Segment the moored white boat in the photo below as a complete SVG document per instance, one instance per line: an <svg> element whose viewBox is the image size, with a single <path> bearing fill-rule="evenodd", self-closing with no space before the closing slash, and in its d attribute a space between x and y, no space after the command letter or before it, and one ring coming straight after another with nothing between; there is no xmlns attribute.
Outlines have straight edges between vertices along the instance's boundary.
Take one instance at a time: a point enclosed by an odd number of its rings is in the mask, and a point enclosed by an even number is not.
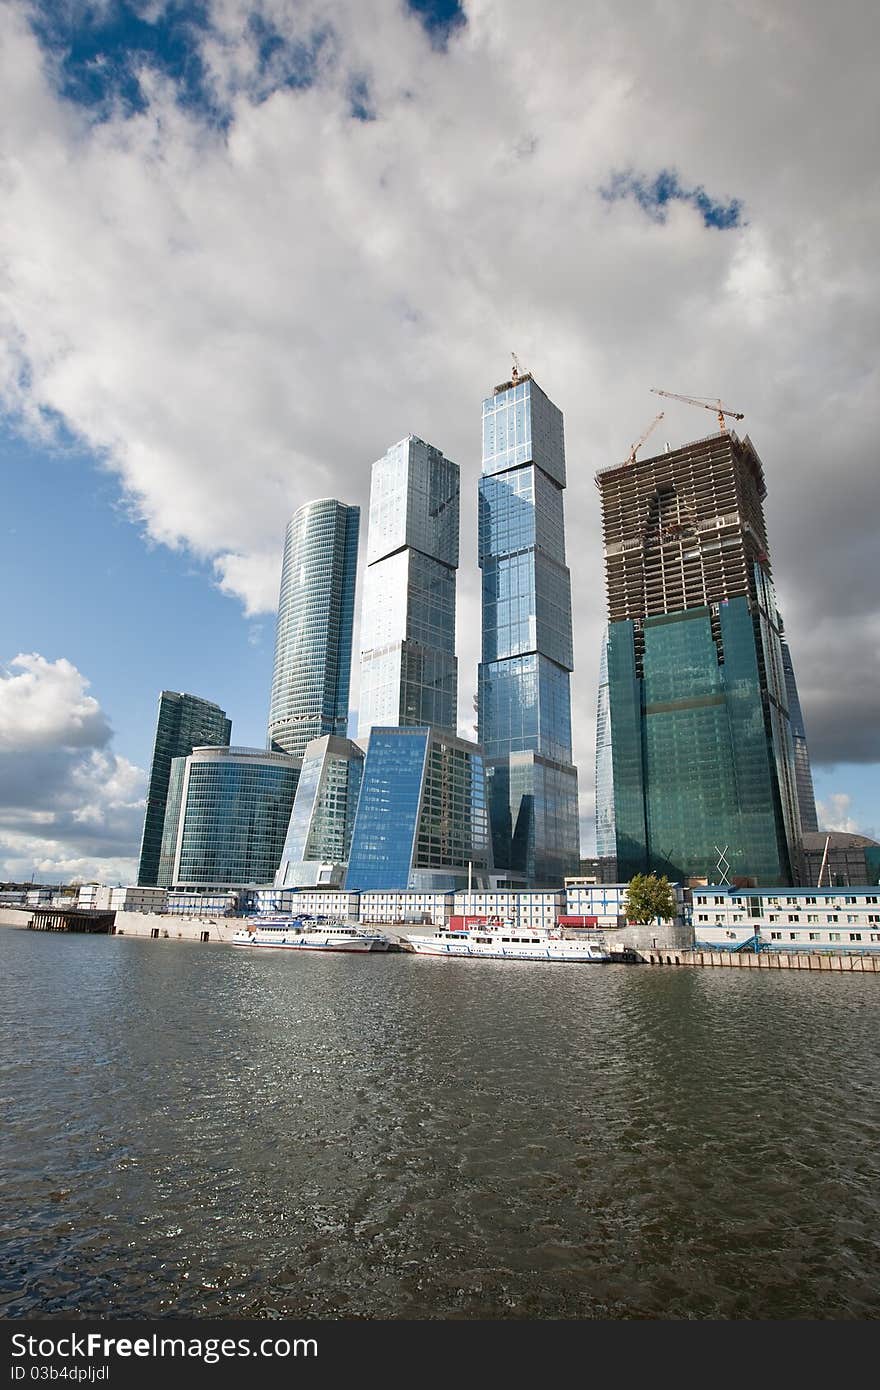
<svg viewBox="0 0 880 1390"><path fill-rule="evenodd" d="M237 930L231 938L231 944L239 947L354 952L387 951L390 944L389 937L355 923L304 917L272 917L253 921Z"/></svg>
<svg viewBox="0 0 880 1390"><path fill-rule="evenodd" d="M566 938L545 928L527 929L505 923L454 931L441 929L430 935L408 934L404 939L416 954L450 957L491 958L579 963L606 963L612 958L608 950L592 941Z"/></svg>

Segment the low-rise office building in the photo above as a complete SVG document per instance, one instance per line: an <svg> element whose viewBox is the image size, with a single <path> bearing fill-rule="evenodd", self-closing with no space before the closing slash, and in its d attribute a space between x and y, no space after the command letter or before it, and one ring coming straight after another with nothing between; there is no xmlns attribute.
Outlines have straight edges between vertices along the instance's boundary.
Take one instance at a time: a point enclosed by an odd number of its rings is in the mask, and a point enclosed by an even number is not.
<svg viewBox="0 0 880 1390"><path fill-rule="evenodd" d="M755 943L779 950L880 951L880 887L808 888L783 888L754 891L722 885L693 890L693 930L695 946L736 950Z"/></svg>

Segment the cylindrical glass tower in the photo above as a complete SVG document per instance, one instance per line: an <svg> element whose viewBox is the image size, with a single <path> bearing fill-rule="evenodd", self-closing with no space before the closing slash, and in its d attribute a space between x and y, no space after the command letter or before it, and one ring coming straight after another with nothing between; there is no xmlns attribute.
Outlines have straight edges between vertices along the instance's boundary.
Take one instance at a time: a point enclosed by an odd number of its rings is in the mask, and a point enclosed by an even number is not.
<svg viewBox="0 0 880 1390"><path fill-rule="evenodd" d="M345 737L347 728L355 586L360 510L328 498L304 504L292 517L286 532L276 636L276 642L267 745L275 751L302 756L309 741L327 734Z"/></svg>

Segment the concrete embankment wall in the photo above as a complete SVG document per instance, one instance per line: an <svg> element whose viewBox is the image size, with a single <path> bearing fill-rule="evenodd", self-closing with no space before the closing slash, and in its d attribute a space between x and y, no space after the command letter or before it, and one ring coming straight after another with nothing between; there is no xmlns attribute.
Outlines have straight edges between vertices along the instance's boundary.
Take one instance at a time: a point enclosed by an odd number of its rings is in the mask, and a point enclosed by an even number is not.
<svg viewBox="0 0 880 1390"><path fill-rule="evenodd" d="M833 955L815 952L774 952L682 951L644 951L643 956L646 963L657 965L692 965L719 968L831 971L843 973L880 973L880 956L859 955L842 953Z"/></svg>
<svg viewBox="0 0 880 1390"><path fill-rule="evenodd" d="M654 924L647 925L630 925L605 929L601 933L608 945L614 948L620 945L628 949L633 949L642 954L653 950L655 954L670 951L686 951L693 947L693 932L689 926L669 924L660 926Z"/></svg>
<svg viewBox="0 0 880 1390"><path fill-rule="evenodd" d="M230 940L234 931L241 926L241 918L219 918L191 917L168 914L127 912L116 911L115 934L150 938L156 933L160 939L221 942Z"/></svg>
<svg viewBox="0 0 880 1390"><path fill-rule="evenodd" d="M31 909L28 908L22 909L2 907L0 910L0 926L8 926L26 928L31 918Z"/></svg>

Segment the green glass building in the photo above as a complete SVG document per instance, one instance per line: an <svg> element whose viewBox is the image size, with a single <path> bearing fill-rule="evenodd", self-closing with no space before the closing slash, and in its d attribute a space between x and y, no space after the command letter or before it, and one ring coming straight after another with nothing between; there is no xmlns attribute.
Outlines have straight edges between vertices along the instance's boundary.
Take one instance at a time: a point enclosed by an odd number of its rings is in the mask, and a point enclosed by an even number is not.
<svg viewBox="0 0 880 1390"><path fill-rule="evenodd" d="M186 758L174 759L163 834L160 885L203 889L271 884L281 857L303 760L291 755L243 747L199 747Z"/></svg>
<svg viewBox="0 0 880 1390"><path fill-rule="evenodd" d="M604 470L596 477L602 499L609 620L606 656L608 713L610 717L613 809L605 818L614 825L618 874L625 881L637 872L656 871L676 881L733 879L765 886L801 882L801 831L780 619L774 597L763 512L766 490L761 462L751 442L725 431L657 457Z"/></svg>
<svg viewBox="0 0 880 1390"><path fill-rule="evenodd" d="M160 855L173 758L188 756L196 746L229 746L232 724L225 712L216 704L190 694L163 690L160 695L153 755L151 764L137 882L138 886L156 886L159 882Z"/></svg>

